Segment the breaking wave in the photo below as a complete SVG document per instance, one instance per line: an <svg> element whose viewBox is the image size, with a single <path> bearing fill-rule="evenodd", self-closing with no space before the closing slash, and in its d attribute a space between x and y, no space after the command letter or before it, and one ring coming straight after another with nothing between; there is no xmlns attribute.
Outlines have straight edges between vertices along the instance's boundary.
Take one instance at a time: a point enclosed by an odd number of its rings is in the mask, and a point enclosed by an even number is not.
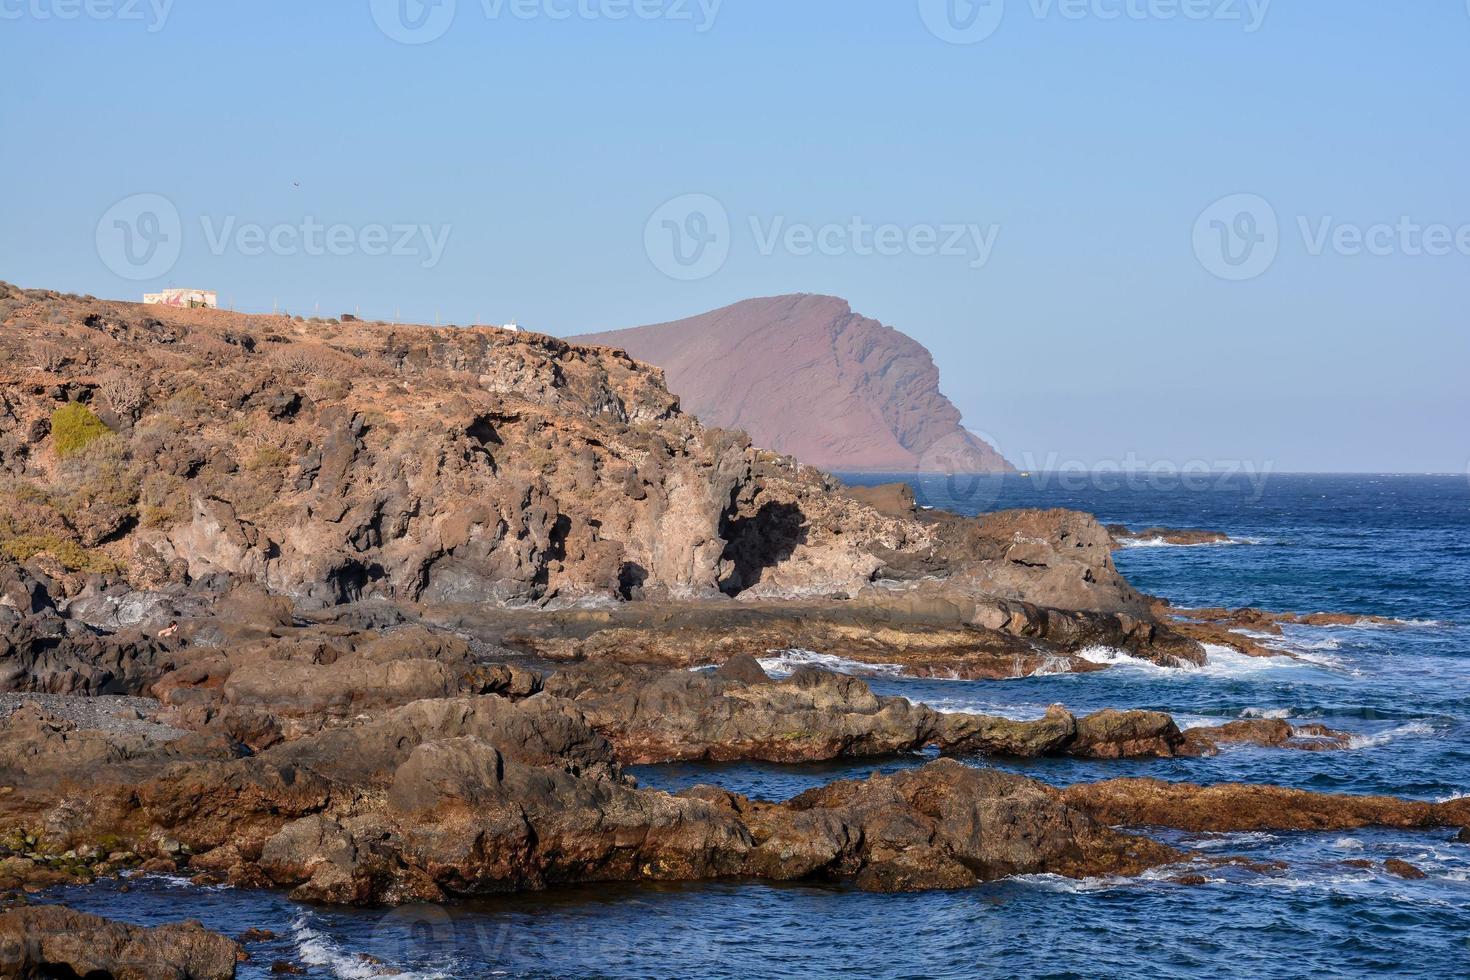
<svg viewBox="0 0 1470 980"><path fill-rule="evenodd" d="M1231 537L1218 541L1184 543L1168 541L1159 535L1151 538L1118 538L1118 545L1125 549L1156 548L1195 548L1222 547L1242 545L1260 545L1266 543L1265 539L1245 537Z"/></svg>
<svg viewBox="0 0 1470 980"><path fill-rule="evenodd" d="M945 698L923 698L922 703L928 707L945 714L980 714L1001 717L1016 721L1033 721L1045 717L1046 707L1037 705L993 704L987 703L980 699L970 699L959 697L947 697Z"/></svg>
<svg viewBox="0 0 1470 980"><path fill-rule="evenodd" d="M1323 658L1313 660L1303 656L1252 657L1226 646L1213 644L1203 644L1207 657L1204 665L1185 664L1178 666L1163 666L1116 648L1104 646L1092 646L1078 652L1078 657L1089 662L1144 672L1164 677L1207 676L1212 677L1246 677L1279 670L1337 666Z"/></svg>
<svg viewBox="0 0 1470 980"><path fill-rule="evenodd" d="M860 676L905 676L905 670L901 665L882 663L869 663L804 649L769 650L769 656L757 659L762 668L771 676L788 676L803 667L815 667L838 673Z"/></svg>
<svg viewBox="0 0 1470 980"><path fill-rule="evenodd" d="M405 977L402 973L387 973L381 964L372 963L346 951L330 937L311 927L305 914L294 919L292 930L298 956L306 965L328 970L333 976L347 980L364 980L379 976L390 976Z"/></svg>
<svg viewBox="0 0 1470 980"><path fill-rule="evenodd" d="M1349 739L1349 748L1356 749L1379 747L1408 736L1433 735L1436 730L1432 724L1422 721L1413 721L1384 732L1372 735L1352 735Z"/></svg>
<svg viewBox="0 0 1470 980"><path fill-rule="evenodd" d="M434 980L441 980L456 975L446 970L429 973L403 971L361 954L348 952L333 938L312 927L309 912L296 917L292 923L292 933L297 955L303 964L321 969L340 980Z"/></svg>
<svg viewBox="0 0 1470 980"><path fill-rule="evenodd" d="M1243 719L1256 719L1283 720L1299 716L1294 708L1272 708L1268 709L1252 708L1244 708L1239 713L1239 717Z"/></svg>

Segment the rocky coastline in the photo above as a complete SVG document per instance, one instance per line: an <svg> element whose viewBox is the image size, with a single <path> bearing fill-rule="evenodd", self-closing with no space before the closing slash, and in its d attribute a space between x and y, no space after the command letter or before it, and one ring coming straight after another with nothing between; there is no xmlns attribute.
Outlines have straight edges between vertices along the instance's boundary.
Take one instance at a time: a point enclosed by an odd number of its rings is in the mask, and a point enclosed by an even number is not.
<svg viewBox="0 0 1470 980"><path fill-rule="evenodd" d="M1470 827L1467 805L1308 793L1269 786L1203 786L1106 777L1115 759L1203 757L1240 743L1284 752L1346 749L1344 732L1263 719L1184 729L1166 712L1052 709L1030 721L937 709L875 692L863 678L807 666L775 678L757 662L777 650L814 650L875 672L976 680L1107 669L1091 652L1104 647L1168 669L1206 664L1208 643L1278 657L1261 639L1288 625L1338 625L1348 617L1177 609L1134 590L1112 562L1119 535L1081 512L1023 510L969 517L918 508L904 487L856 488L685 415L656 370L608 348L579 347L544 336L149 308L0 285L0 902L0 975L230 976L243 948L185 924L161 942L146 930L24 903L47 886L142 870L246 888L287 888L295 901L360 906L439 901L590 881L826 880L880 893L959 888L1015 874L1132 875L1186 861L1147 830ZM902 773L833 782L784 801L752 799L712 785L674 794L640 787L624 766L690 760L787 763L923 753L936 757ZM983 765L985 756L1090 759L1100 780L1060 788Z"/></svg>

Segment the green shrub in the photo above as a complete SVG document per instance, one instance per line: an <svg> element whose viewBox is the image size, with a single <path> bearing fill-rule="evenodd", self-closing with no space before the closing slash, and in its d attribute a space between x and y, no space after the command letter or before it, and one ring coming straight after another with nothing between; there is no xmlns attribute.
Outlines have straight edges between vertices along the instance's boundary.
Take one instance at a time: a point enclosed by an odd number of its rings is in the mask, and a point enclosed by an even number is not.
<svg viewBox="0 0 1470 980"><path fill-rule="evenodd" d="M69 570L90 573L105 574L121 571L121 566L107 555L85 549L77 542L50 535L27 535L0 541L0 550L15 561L23 563L42 553L49 554Z"/></svg>
<svg viewBox="0 0 1470 980"><path fill-rule="evenodd" d="M251 471L272 470L282 470L291 463L291 456L283 450L277 447L268 445L260 445L255 450L244 462L244 468Z"/></svg>
<svg viewBox="0 0 1470 980"><path fill-rule="evenodd" d="M76 454L98 438L110 434L111 430L87 406L74 402L70 402L55 411L52 416L51 429L58 455L65 457Z"/></svg>

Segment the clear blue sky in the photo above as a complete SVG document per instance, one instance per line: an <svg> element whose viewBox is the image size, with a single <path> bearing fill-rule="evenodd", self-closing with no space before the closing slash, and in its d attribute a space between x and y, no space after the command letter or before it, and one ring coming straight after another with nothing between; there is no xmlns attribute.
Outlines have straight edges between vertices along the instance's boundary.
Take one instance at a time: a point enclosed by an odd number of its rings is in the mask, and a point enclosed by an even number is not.
<svg viewBox="0 0 1470 980"><path fill-rule="evenodd" d="M1018 460L1244 460L1282 470L1465 470L1470 451L1469 254L1411 255L1398 235L1375 255L1331 245L1316 256L1298 224L1470 226L1470 13L1464 0L1273 0L1254 32L1247 0L1062 0L1012 0L978 11L966 44L945 43L926 27L920 0L725 0L711 24L696 0L546 0L488 17L481 0L460 0L441 38L398 44L377 25L394 4L176 0L161 20L150 3L63 20L69 0L0 0L1 279L124 299L163 285L205 285L239 309L342 313L461 323L510 319L559 335L675 319L750 296L799 291L832 293L927 344L967 422ZM764 255L750 221L817 227L852 219L904 228L951 225L998 229L987 263L973 269L971 255L864 254L837 239L827 255L781 245ZM1261 196L1279 219L1278 257L1256 279L1216 277L1197 256L1195 222L1214 201L1239 192ZM668 277L645 249L645 227L663 203L688 192L712 196L731 220L727 259L703 279ZM104 261L98 226L114 204L138 193L160 193L180 214L180 254L161 276L132 282ZM349 228L338 253L314 255L287 239L257 255L235 235L241 225L297 229L308 219ZM416 232L405 255L378 255L365 228L403 224L449 231L440 255ZM1203 240L1259 227L1206 221ZM637 2L659 19L608 18Z"/></svg>

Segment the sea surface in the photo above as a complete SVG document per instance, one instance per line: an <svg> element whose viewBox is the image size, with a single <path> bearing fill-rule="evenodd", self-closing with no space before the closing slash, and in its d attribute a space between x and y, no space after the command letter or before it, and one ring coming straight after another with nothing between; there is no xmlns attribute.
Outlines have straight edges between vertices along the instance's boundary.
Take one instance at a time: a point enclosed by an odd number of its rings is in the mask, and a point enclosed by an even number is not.
<svg viewBox="0 0 1470 980"><path fill-rule="evenodd" d="M471 903L370 912L307 909L273 893L197 887L175 879L138 877L48 895L85 910L150 925L192 916L229 935L257 926L277 932L240 974L265 978L275 958L303 964L316 977L825 977L1169 977L1470 976L1470 845L1454 843L1453 832L1370 832L1154 835L1200 855L1238 854L1286 862L1281 872L1210 869L1205 886L1174 885L1170 872L1129 879L1016 878L961 892L875 896L840 887L732 882L671 886L592 886ZM1209 759L1110 762L1054 760L997 764L1058 785L1131 774L1200 782L1271 782L1321 791L1441 800L1470 793L1470 488L1464 476L1196 476L1191 480L1074 474L914 480L921 503L972 513L1015 506L1072 507L1131 526L1203 527L1228 532L1233 544L1189 547L1146 545L1118 552L1117 564L1137 587L1180 604L1392 616L1400 625L1292 629L1274 642L1283 656L1263 661L1216 649L1203 669L1164 669L1103 649L1090 655L1114 664L1108 671L987 681L918 680L869 671L872 686L947 710L983 711L1030 719L1057 701L1080 713L1104 707L1164 709L1189 726L1257 716L1316 722L1354 734L1350 751L1315 753L1238 748ZM761 764L643 766L633 770L644 785L675 790L706 781L766 799L782 799L825 781L924 764L924 755L795 767ZM809 661L858 670L819 651L776 651L766 661L775 672ZM1387 858L1405 859L1428 874L1408 882L1381 870Z"/></svg>

